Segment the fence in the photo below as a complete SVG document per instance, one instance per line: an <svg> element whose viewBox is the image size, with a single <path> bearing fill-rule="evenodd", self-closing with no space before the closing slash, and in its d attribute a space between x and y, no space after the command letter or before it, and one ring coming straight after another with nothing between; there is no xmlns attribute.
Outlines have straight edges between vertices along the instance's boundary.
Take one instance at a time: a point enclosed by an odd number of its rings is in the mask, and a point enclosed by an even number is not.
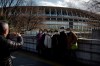
<svg viewBox="0 0 100 66"><path fill-rule="evenodd" d="M80 62L88 64L99 64L100 62L100 40L98 39L79 39L78 42L78 51L76 51L77 60ZM23 36L24 40L24 44L23 49L29 51L33 52L37 52L36 47L37 43L36 38L35 36Z"/></svg>
<svg viewBox="0 0 100 66"><path fill-rule="evenodd" d="M33 52L37 52L36 49L36 47L37 41L35 36L23 36L24 43L23 48L24 50Z"/></svg>
<svg viewBox="0 0 100 66"><path fill-rule="evenodd" d="M96 39L79 39L78 44L78 48L79 46L77 53L76 51L78 61L89 64L100 64L100 40Z"/></svg>

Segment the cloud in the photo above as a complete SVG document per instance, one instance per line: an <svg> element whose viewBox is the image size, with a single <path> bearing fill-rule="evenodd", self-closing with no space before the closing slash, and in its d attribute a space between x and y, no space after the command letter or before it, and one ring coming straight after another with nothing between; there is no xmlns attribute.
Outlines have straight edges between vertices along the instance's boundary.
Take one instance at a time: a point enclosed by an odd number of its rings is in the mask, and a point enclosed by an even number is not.
<svg viewBox="0 0 100 66"><path fill-rule="evenodd" d="M86 10L90 11L88 8L89 8L92 2L92 0L25 0L27 3L31 1L33 1L33 4L36 6L49 6L62 7L75 8L79 9ZM97 9L92 8L91 11L95 11L100 11L100 8L96 10ZM100 3L100 0L96 0L99 1ZM89 3L86 3L87 2ZM26 4L26 3L25 2L25 4Z"/></svg>
<svg viewBox="0 0 100 66"><path fill-rule="evenodd" d="M54 3L45 1L42 1L37 4L40 6L42 5L43 6L56 6Z"/></svg>
<svg viewBox="0 0 100 66"><path fill-rule="evenodd" d="M87 9L86 4L86 2L90 1L88 0L65 0L63 1L69 4L68 6L73 8L86 9Z"/></svg>
<svg viewBox="0 0 100 66"><path fill-rule="evenodd" d="M35 0L37 1L37 5L42 6L51 6L64 7L76 8L83 9L87 9L85 5L85 2L88 2L90 0Z"/></svg>
<svg viewBox="0 0 100 66"><path fill-rule="evenodd" d="M64 4L62 1L53 2L47 1L42 1L38 3L39 6L43 5L41 6L55 6L62 7L66 7L67 6L65 2Z"/></svg>
<svg viewBox="0 0 100 66"><path fill-rule="evenodd" d="M63 1L70 2L88 2L90 0L65 0Z"/></svg>
<svg viewBox="0 0 100 66"><path fill-rule="evenodd" d="M90 1L88 0L33 0L36 4L38 6L51 6L60 7L64 7L75 8L82 9L86 10L87 8L86 4L84 3ZM31 0L26 0L27 2Z"/></svg>

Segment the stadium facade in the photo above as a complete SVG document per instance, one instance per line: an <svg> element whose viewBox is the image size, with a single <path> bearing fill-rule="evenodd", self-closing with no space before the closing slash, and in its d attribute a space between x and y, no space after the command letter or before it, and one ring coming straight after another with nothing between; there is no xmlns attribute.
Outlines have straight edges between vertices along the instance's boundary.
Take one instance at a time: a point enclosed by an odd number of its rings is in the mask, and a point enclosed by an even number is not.
<svg viewBox="0 0 100 66"><path fill-rule="evenodd" d="M17 12L20 12L22 14L28 14L31 9L33 8L33 11L35 7L36 8L43 11L42 12L41 14L37 13L38 16L45 16L45 21L42 22L43 24L41 28L57 29L59 29L60 27L69 28L76 29L84 31L85 30L90 30L94 28L98 28L98 24L100 21L100 15L93 13L83 10L72 8L58 7L44 6L19 6L19 11ZM9 14L11 14L10 12ZM33 14L32 12L31 14Z"/></svg>
<svg viewBox="0 0 100 66"><path fill-rule="evenodd" d="M86 11L78 9L70 8L58 7L44 6L34 6L33 9L35 7L41 10L43 10L43 14L42 12L41 16L45 16L46 18L44 19L47 19L43 22L45 26L42 27L46 28L59 29L60 27L69 28L82 30L86 30L89 29L89 30L93 28L98 27L97 24L99 22L100 18L99 19L100 16L96 14ZM28 10L28 8L29 8L31 7L26 7L27 9L26 10ZM40 15L39 13L38 15Z"/></svg>

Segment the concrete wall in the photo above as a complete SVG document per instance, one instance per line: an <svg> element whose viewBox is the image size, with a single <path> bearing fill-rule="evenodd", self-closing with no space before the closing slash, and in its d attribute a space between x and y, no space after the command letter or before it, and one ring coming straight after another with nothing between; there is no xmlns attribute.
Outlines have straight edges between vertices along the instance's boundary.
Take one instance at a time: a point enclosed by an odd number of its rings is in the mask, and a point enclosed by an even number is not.
<svg viewBox="0 0 100 66"><path fill-rule="evenodd" d="M95 39L100 39L100 29L96 30L98 29L93 29L92 32L92 38Z"/></svg>

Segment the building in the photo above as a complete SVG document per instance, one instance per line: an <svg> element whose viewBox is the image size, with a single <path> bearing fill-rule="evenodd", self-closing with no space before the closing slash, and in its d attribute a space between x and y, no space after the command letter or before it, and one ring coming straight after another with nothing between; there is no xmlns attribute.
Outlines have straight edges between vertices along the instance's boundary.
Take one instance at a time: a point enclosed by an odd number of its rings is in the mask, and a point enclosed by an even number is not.
<svg viewBox="0 0 100 66"><path fill-rule="evenodd" d="M71 8L57 7L38 7L40 8L44 8L45 14L44 14L46 17L46 21L43 23L49 25L48 28L52 28L59 29L61 27L70 28L74 29L83 30L81 31L93 28L95 28L94 24L95 26L95 24L92 23L98 23L100 19L99 17L98 19L96 13L94 17L94 13L90 13L90 12L78 9ZM97 27L97 24L96 25Z"/></svg>
<svg viewBox="0 0 100 66"><path fill-rule="evenodd" d="M33 14L33 16L36 15L41 16L45 16L45 19L42 23L44 24L40 27L42 28L45 29L43 28L52 29L59 29L60 27L64 27L65 29L67 28L71 28L75 30L81 31L85 31L90 30L94 28L99 28L99 26L98 26L100 22L100 15L93 13L83 10L72 8L59 7L45 6L19 6L17 12L23 15L28 14L30 13L30 9L31 10L31 14ZM38 13L34 14L32 11L32 9L33 9L35 8L42 11L42 13ZM9 12L9 15L13 14L11 13L13 12Z"/></svg>

